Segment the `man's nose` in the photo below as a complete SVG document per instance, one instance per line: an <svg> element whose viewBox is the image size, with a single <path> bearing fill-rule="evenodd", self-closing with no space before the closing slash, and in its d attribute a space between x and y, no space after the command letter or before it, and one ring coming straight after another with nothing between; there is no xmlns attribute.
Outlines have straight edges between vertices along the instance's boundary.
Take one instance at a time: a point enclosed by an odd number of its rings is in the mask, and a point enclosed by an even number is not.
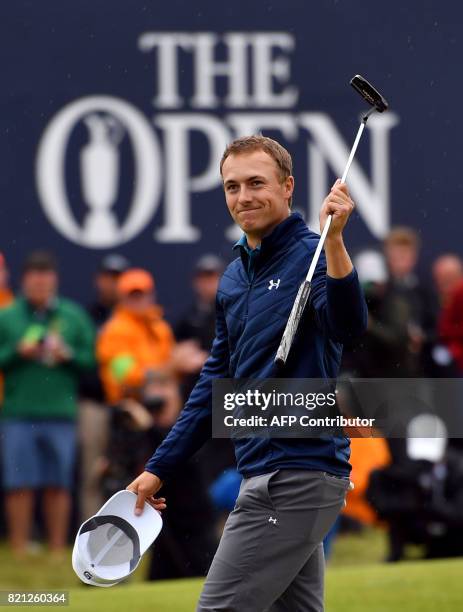
<svg viewBox="0 0 463 612"><path fill-rule="evenodd" d="M250 191L246 185L242 185L240 188L238 196L238 204L242 205L249 204L252 200L252 196Z"/></svg>

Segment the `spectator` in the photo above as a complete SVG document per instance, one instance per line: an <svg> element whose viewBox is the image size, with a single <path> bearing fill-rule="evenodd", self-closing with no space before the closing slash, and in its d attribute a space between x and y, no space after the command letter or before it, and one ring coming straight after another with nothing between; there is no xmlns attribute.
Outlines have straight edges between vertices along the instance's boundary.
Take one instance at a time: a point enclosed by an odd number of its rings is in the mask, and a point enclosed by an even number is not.
<svg viewBox="0 0 463 612"><path fill-rule="evenodd" d="M458 287L463 284L463 263L457 255L451 254L445 254L436 259L432 267L432 273L441 310L439 314L435 342L430 355L432 368L428 368L432 377L439 377L450 378L459 375L460 365L459 366L458 330L461 324L460 308L459 299L455 298L455 302L451 307L450 305L454 300L454 294L459 292Z"/></svg>
<svg viewBox="0 0 463 612"><path fill-rule="evenodd" d="M440 304L443 306L447 305L452 293L457 285L463 282L463 262L457 255L451 254L446 254L437 258L433 264L432 271L434 281L438 294Z"/></svg>
<svg viewBox="0 0 463 612"><path fill-rule="evenodd" d="M439 322L439 336L444 345L446 346L455 362L459 376L463 376L463 280L459 280L454 277L447 286L444 281L445 288L441 294L443 302L443 308L440 315ZM438 272L438 282L441 281L441 292L442 290L442 274L440 277Z"/></svg>
<svg viewBox="0 0 463 612"><path fill-rule="evenodd" d="M397 561L404 557L404 546L409 542L424 544L427 557L448 556L461 553L461 501L456 482L460 482L462 474L461 450L457 440L449 440L447 455L437 462L420 460L409 453L409 445L403 439L390 439L389 443L393 460L390 466L374 471L370 478L367 497L382 518L387 521L389 529L389 561ZM394 296L405 300L413 327L408 329L408 355L417 354L423 339L427 340L425 346L429 347L426 372L435 377L439 376L446 377L454 375L452 356L463 370L463 342L462 325L463 297L462 264L458 257L448 254L437 259L433 266L433 275L442 309L439 325L439 335L450 351L439 344L435 332L429 322L426 329L426 313L431 311L425 290L420 290L415 277L405 271L413 268L417 253L417 236L402 229L394 235L390 268L397 270L392 284ZM418 368L404 367L402 375L411 376L421 373ZM413 437L412 442L419 443L419 438ZM418 328L418 338L414 337L416 329L412 328ZM405 308L402 321L406 321ZM422 323L416 327L416 320Z"/></svg>
<svg viewBox="0 0 463 612"><path fill-rule="evenodd" d="M100 267L95 277L96 300L89 306L89 313L98 329L109 319L113 309L118 301L117 285L121 274L129 269L130 265L128 260L123 256L119 254L109 254L102 259Z"/></svg>
<svg viewBox="0 0 463 612"><path fill-rule="evenodd" d="M196 262L192 283L195 298L193 303L175 328L175 335L178 342L174 358L177 370L182 372L182 386L184 400L188 397L198 378L199 373L207 358L215 335L215 302L218 283L224 267L223 261L215 255L209 254L202 257Z"/></svg>
<svg viewBox="0 0 463 612"><path fill-rule="evenodd" d="M209 351L215 336L215 302L218 284L224 269L224 262L218 257L212 254L205 254L196 263L192 282L195 298L193 303L175 328L175 336L178 341L187 340L196 340L202 350Z"/></svg>
<svg viewBox="0 0 463 612"><path fill-rule="evenodd" d="M369 265L374 262L374 270L368 270L368 274L374 273L374 278L362 279L369 309L368 327L367 334L352 347L345 347L344 365L363 377L416 377L423 374L425 361L423 351L428 351L435 336L435 310L431 292L421 284L415 272L419 249L419 238L413 229L400 227L392 230L385 239L384 248L388 276L384 279L377 253L373 260L370 252Z"/></svg>
<svg viewBox="0 0 463 612"><path fill-rule="evenodd" d="M435 336L436 322L436 304L431 290L422 283L416 272L420 246L420 240L416 231L407 227L396 227L391 230L384 243L384 249L389 272L389 278L387 292L392 295L401 298L408 311L407 335L408 355L406 366L410 373L404 375L423 375L426 356L431 348Z"/></svg>
<svg viewBox="0 0 463 612"><path fill-rule="evenodd" d="M212 254L206 254L199 258L195 265L192 283L195 299L193 303L175 328L176 339L181 342L194 342L196 346L204 351L202 363L198 361L198 369L183 378L182 382L184 401L188 398L198 378L201 368L209 353L215 334L215 322L216 316L215 303L218 284L225 266L223 260ZM198 453L197 460L204 480L207 486L213 486L216 479L221 478L224 471L235 467L235 461L233 448L230 440L220 439L210 439Z"/></svg>
<svg viewBox="0 0 463 612"><path fill-rule="evenodd" d="M410 353L408 325L410 318L410 307L405 297L400 290L396 291L393 282L389 280L385 259L381 253L374 251L366 251L355 257L355 262L365 295L369 311L367 332L357 342L345 344L343 358L343 371L361 378L389 377L400 376L407 372L406 376L411 376L416 362L415 353Z"/></svg>
<svg viewBox="0 0 463 612"><path fill-rule="evenodd" d="M111 433L106 455L106 468L103 480L103 487L105 496L109 497L119 490L124 488L127 482L140 468L144 463L153 445L159 444L176 419L181 407L181 398L178 384L175 377L166 370L157 369L150 371L143 386L138 393L139 399L132 397L122 397L119 402L111 407L112 416L111 421Z"/></svg>
<svg viewBox="0 0 463 612"><path fill-rule="evenodd" d="M448 448L445 433L445 426L439 428L439 433L434 437L419 437L417 428L421 428L424 421L429 418L429 414L421 414L411 421L408 426L409 437L406 441L406 454L401 462L396 462L389 466L372 472L370 479L367 495L381 518L389 524L389 561L400 561L404 556L406 543L422 544L426 558L437 558L459 556L463 555L463 497L462 493L463 475L463 464L460 451L455 448ZM436 426L436 420L431 418L433 431ZM424 427L423 433L429 433L429 427Z"/></svg>
<svg viewBox="0 0 463 612"><path fill-rule="evenodd" d="M328 534L324 540L324 548L326 560L330 558L334 542L337 537L338 533L352 532L356 533L360 532L367 526L378 525L382 526L377 513L367 495L371 475L374 471L382 468L390 463L390 455L386 439L376 436L376 431L372 437L351 437L351 455L350 460L352 467L351 478L355 485L354 489L350 491L347 504Z"/></svg>
<svg viewBox="0 0 463 612"><path fill-rule="evenodd" d="M174 344L173 332L168 324L162 317L162 309L154 302L154 280L147 271L140 269L130 269L123 273L118 282L118 293L120 301L113 314L101 331L97 345L97 355L107 400L112 405L117 404L122 398L131 397L141 399L140 394L152 372L165 367L170 363Z"/></svg>
<svg viewBox="0 0 463 612"><path fill-rule="evenodd" d="M415 350L411 350L410 341L409 322L412 317L412 307L408 295L407 282L413 288L415 284L410 277L411 271L416 262L416 246L410 234L398 235L396 246L394 236L386 249L389 253L389 267L382 254L376 251L366 250L356 256L355 263L365 295L369 311L368 330L360 340L345 346L343 361L343 369L345 373L362 378L374 378L408 376L415 376L418 368ZM355 529L375 522L376 514L371 503L366 497L371 472L390 462L392 452L397 456L401 456L404 452L402 441L375 437L369 438L351 438L351 449L352 479L355 483L355 488L349 496L348 504L344 511L342 521L337 523L337 527ZM337 532L332 531L325 545L327 553ZM400 250L405 253L403 263L399 255ZM351 407L347 412L357 416L363 416L353 412ZM404 282L406 289L401 289ZM344 409L350 407L348 402Z"/></svg>
<svg viewBox="0 0 463 612"><path fill-rule="evenodd" d="M368 438L356 437L351 438L351 459L352 469L351 476L352 480L355 484L354 490L350 492L349 496L348 503L343 512L344 516L349 518L360 526L373 525L378 523L378 518L376 512L367 500L365 496L369 482L371 471L382 468L390 463L390 455L386 441L382 438L376 435Z"/></svg>
<svg viewBox="0 0 463 612"><path fill-rule="evenodd" d="M82 521L96 513L104 501L100 481L108 442L109 424L109 414L105 402L103 388L98 371L96 367L85 373L81 380L79 392L80 399L79 406L79 443L80 449L79 472L79 502ZM120 275L128 269L129 263L126 258L118 254L111 254L104 257L95 276L96 299L87 309L98 330L106 322L117 302L117 285Z"/></svg>
<svg viewBox="0 0 463 612"><path fill-rule="evenodd" d="M97 355L108 404L112 407L109 451L116 446L121 446L122 442L136 438L137 453L129 452L121 452L118 461L110 464L111 472L105 474L105 486L107 495L125 486L127 480L145 457L143 448L146 442L145 432L154 426L153 416L147 408L147 404L152 404L149 396L153 379L162 370L166 370L171 363L174 340L170 326L163 320L161 308L154 303L154 280L147 271L139 269L129 269L120 276L118 283L119 303L116 307L113 314L101 330L97 345ZM158 420L162 419L154 408ZM175 420L178 410L178 406L173 419Z"/></svg>
<svg viewBox="0 0 463 612"><path fill-rule="evenodd" d="M216 546L216 535L212 529L213 521L212 510L202 478L194 461L187 461L180 475L166 484L164 493L169 501L163 530L156 542L153 552L148 576L150 580L158 580L199 576L204 576L209 568ZM137 466L136 473L142 469L153 448L160 444L176 420L183 404L177 381L173 376L161 372L154 376L145 392L151 412L154 416L154 426L151 430L150 444L144 448L145 454L141 463ZM127 446L128 453L133 454L134 446ZM121 453L118 448L115 453Z"/></svg>
<svg viewBox="0 0 463 612"><path fill-rule="evenodd" d="M56 555L62 555L66 543L71 502L70 491L73 480L75 449L76 392L79 374L82 368L91 367L94 362L93 346L94 334L93 326L85 313L75 304L57 296L58 277L55 259L48 252L34 252L26 260L22 276L22 294L11 307L0 312L0 364L5 376L5 392L2 428L3 432L2 449L7 521L10 545L16 555L21 556L26 552L33 514L34 493L35 489L43 489L43 513L50 549Z"/></svg>
<svg viewBox="0 0 463 612"><path fill-rule="evenodd" d="M442 309L439 317L438 334L440 340L450 355L449 358L454 360L456 367L455 375L462 375L463 371L463 263L459 257L451 254L440 256L433 264L433 275ZM440 358L446 358L441 349Z"/></svg>

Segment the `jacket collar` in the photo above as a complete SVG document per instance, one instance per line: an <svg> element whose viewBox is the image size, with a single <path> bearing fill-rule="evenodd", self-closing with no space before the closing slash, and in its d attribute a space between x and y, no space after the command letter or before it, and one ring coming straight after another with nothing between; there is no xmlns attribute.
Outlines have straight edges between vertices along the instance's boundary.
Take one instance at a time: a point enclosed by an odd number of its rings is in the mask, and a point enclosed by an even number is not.
<svg viewBox="0 0 463 612"><path fill-rule="evenodd" d="M47 306L42 309L38 309L33 306L31 302L29 302L23 294L20 294L17 299L19 305L30 313L34 313L39 314L43 316L49 316L55 314L59 310L60 302L59 297L55 295L50 300Z"/></svg>
<svg viewBox="0 0 463 612"><path fill-rule="evenodd" d="M272 254L278 251L284 251L288 249L292 243L302 238L303 236L308 234L308 229L300 213L294 211L283 221L268 235L262 239L261 246L262 255Z"/></svg>
<svg viewBox="0 0 463 612"><path fill-rule="evenodd" d="M283 221L279 224L266 236L262 240L260 247L261 255L260 259L263 257L268 257L278 251L284 251L288 249L292 243L304 237L309 231L300 213L294 211ZM242 237L233 247L233 249L243 247L246 243L244 233Z"/></svg>

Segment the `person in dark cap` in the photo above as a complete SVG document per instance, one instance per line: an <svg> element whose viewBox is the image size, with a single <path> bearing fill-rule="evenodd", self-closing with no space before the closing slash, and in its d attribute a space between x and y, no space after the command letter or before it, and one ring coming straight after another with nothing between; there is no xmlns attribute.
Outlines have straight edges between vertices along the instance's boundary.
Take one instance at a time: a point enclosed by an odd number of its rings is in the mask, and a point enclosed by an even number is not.
<svg viewBox="0 0 463 612"><path fill-rule="evenodd" d="M191 351L200 349L208 355L215 335L215 301L219 280L225 268L225 262L215 254L205 254L196 261L193 272L192 283L195 300L174 329L177 341L187 349L191 346ZM233 448L229 440L221 439L210 439L198 454L198 465L201 471L203 481L208 489L229 468L234 467L235 463ZM182 381L182 391L186 401L198 379L200 367L197 371L185 376ZM179 350L183 350L181 345Z"/></svg>
<svg viewBox="0 0 463 612"><path fill-rule="evenodd" d="M174 328L175 337L178 342L176 352L179 361L185 364L197 364L195 368L187 368L182 383L183 394L186 400L195 384L202 366L208 355L215 336L215 300L219 281L225 267L224 261L214 254L205 254L196 261L193 269L192 284L194 295L194 301Z"/></svg>
<svg viewBox="0 0 463 612"><path fill-rule="evenodd" d="M117 289L117 285L120 275L130 267L130 262L122 255L114 253L105 256L102 260L95 276L94 284L96 291L96 299L88 308L89 313L97 327L100 328L109 318L118 299Z"/></svg>
<svg viewBox="0 0 463 612"><path fill-rule="evenodd" d="M225 267L224 260L213 254L205 254L198 259L194 267L192 285L194 293L194 302L175 327L175 333L177 341L195 340L202 350L209 351L215 335L215 299L219 280Z"/></svg>
<svg viewBox="0 0 463 612"><path fill-rule="evenodd" d="M56 555L63 557L67 540L71 501L70 491L74 476L77 404L77 385L80 372L94 364L94 328L86 313L76 304L59 296L57 263L53 255L45 251L35 251L28 256L22 269L21 294L9 308L0 311L0 367L5 377L5 391L2 415L2 460L8 532L10 545L17 556L26 554L32 520L35 489L43 489L43 513L50 549Z"/></svg>

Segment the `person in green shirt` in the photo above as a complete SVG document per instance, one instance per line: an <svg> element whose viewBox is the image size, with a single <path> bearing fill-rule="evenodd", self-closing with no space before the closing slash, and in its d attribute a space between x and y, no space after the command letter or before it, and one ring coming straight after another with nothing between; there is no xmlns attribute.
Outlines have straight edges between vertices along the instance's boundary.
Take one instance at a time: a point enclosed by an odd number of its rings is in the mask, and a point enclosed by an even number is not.
<svg viewBox="0 0 463 612"><path fill-rule="evenodd" d="M62 554L66 543L71 505L70 489L72 485L76 448L77 388L80 371L94 366L94 327L86 313L76 304L57 295L58 275L55 259L48 252L35 252L28 257L23 270L20 295L12 305L0 312L0 367L5 377L4 401L1 416L2 442L1 447L7 523L10 544L15 554L21 557L26 551L33 513L34 491L43 488L44 518L47 529L50 549L56 556Z"/></svg>

